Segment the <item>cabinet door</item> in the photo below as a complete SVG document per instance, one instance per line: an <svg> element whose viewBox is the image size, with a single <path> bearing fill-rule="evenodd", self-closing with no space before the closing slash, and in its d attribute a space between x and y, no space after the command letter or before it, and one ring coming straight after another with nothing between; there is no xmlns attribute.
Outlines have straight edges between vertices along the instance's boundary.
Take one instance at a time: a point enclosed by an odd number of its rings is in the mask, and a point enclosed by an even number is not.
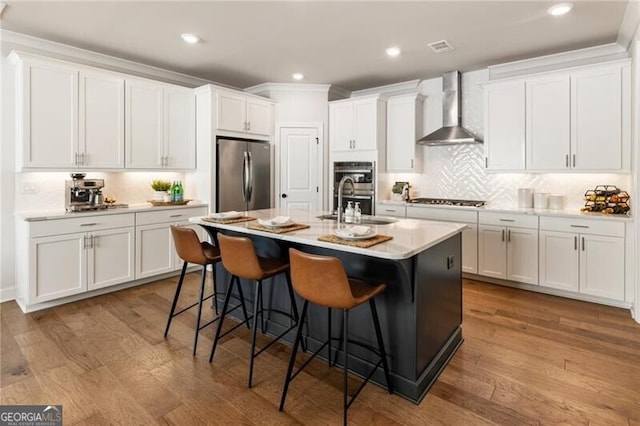
<svg viewBox="0 0 640 426"><path fill-rule="evenodd" d="M492 225L478 225L478 274L491 277L503 279L507 279L506 256L506 230L504 227Z"/></svg>
<svg viewBox="0 0 640 426"><path fill-rule="evenodd" d="M246 98L241 95L233 93L220 91L218 94L217 115L217 129L238 132L246 132Z"/></svg>
<svg viewBox="0 0 640 426"><path fill-rule="evenodd" d="M580 292L586 294L624 301L625 293L624 277L625 261L624 238L581 234L580 239Z"/></svg>
<svg viewBox="0 0 640 426"><path fill-rule="evenodd" d="M271 105L269 102L247 97L246 102L246 111L247 131L250 133L264 135L268 136L272 134Z"/></svg>
<svg viewBox="0 0 640 426"><path fill-rule="evenodd" d="M538 229L512 228L507 228L507 279L537 285L538 283Z"/></svg>
<svg viewBox="0 0 640 426"><path fill-rule="evenodd" d="M493 170L523 170L525 166L525 83L524 81L505 84L487 86L485 93L485 147L487 159L487 168Z"/></svg>
<svg viewBox="0 0 640 426"><path fill-rule="evenodd" d="M164 134L165 140L164 153L165 159L164 166L169 168L186 169L195 169L196 165L196 154L195 131L196 127L195 116L195 95L192 89L175 87L166 87L164 90L164 107L165 111L164 120Z"/></svg>
<svg viewBox="0 0 640 426"><path fill-rule="evenodd" d="M476 274L478 273L478 224L466 224L467 226L462 233L462 272Z"/></svg>
<svg viewBox="0 0 640 426"><path fill-rule="evenodd" d="M539 266L540 276L539 284L542 286L577 292L579 288L579 254L578 247L579 235L572 233L540 230L539 235L540 241L539 248L540 268Z"/></svg>
<svg viewBox="0 0 640 426"><path fill-rule="evenodd" d="M418 114L418 102L413 94L409 96L404 96L394 97L388 100L387 105L387 118L386 157L387 171L394 172L416 172L421 170L421 162L415 154L424 148L416 144L416 135L418 119L421 114ZM421 161L422 157L422 156L418 156Z"/></svg>
<svg viewBox="0 0 640 426"><path fill-rule="evenodd" d="M353 106L351 102L341 102L339 103L330 104L330 118L329 122L330 132L330 147L331 151L348 151L353 149Z"/></svg>
<svg viewBox="0 0 640 426"><path fill-rule="evenodd" d="M79 146L81 166L95 168L124 168L124 117L124 79L114 74L90 71L81 71L79 75Z"/></svg>
<svg viewBox="0 0 640 426"><path fill-rule="evenodd" d="M619 66L613 66L572 73L571 78L571 139L572 161L574 168L581 170L618 170L623 167L622 150L622 91L621 70Z"/></svg>
<svg viewBox="0 0 640 426"><path fill-rule="evenodd" d="M568 169L570 165L570 88L569 74L528 80L526 84L526 163L527 169L538 170L557 170Z"/></svg>
<svg viewBox="0 0 640 426"><path fill-rule="evenodd" d="M163 89L162 85L144 81L127 80L125 93L126 117L125 137L126 147L126 167L133 168L155 168L162 167L163 147Z"/></svg>
<svg viewBox="0 0 640 426"><path fill-rule="evenodd" d="M171 234L169 224L165 223L159 224L136 226L136 279L156 275L173 271L176 268L175 253Z"/></svg>
<svg viewBox="0 0 640 426"><path fill-rule="evenodd" d="M353 136L354 142L353 149L360 150L376 150L378 137L378 99L368 99L353 102Z"/></svg>
<svg viewBox="0 0 640 426"><path fill-rule="evenodd" d="M73 233L69 234L35 238L30 239L29 284L29 304L38 303L69 296L87 291L86 250L86 233Z"/></svg>
<svg viewBox="0 0 640 426"><path fill-rule="evenodd" d="M90 242L87 254L87 267L88 279L87 286L88 290L96 289L134 280L134 240L135 232L133 227L122 228L93 232L87 235Z"/></svg>
<svg viewBox="0 0 640 426"><path fill-rule="evenodd" d="M56 63L26 62L23 67L22 110L17 112L21 125L23 148L23 167L39 167L50 168L75 166L78 150L78 69Z"/></svg>

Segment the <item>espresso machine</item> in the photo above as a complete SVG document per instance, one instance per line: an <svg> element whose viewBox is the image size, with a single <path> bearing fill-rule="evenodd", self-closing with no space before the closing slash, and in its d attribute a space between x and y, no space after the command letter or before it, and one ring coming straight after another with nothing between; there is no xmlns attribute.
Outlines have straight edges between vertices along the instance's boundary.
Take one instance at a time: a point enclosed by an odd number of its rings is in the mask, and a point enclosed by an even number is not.
<svg viewBox="0 0 640 426"><path fill-rule="evenodd" d="M84 179L87 174L81 173L71 173L72 180L65 180L66 187L65 192L65 206L66 210L72 212L106 209L108 205L104 201L102 190L104 183L104 179Z"/></svg>

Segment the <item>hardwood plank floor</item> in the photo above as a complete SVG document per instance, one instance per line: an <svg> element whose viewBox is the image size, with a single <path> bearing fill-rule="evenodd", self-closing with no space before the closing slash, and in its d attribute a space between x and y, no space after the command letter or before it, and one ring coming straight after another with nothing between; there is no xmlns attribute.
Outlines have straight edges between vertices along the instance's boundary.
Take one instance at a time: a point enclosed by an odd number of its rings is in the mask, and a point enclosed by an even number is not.
<svg viewBox="0 0 640 426"><path fill-rule="evenodd" d="M277 410L290 347L280 344L274 345L256 360L253 389L246 389L250 332L242 326L222 340L213 364L207 363L213 332L211 328L201 331L197 357L191 355L195 314L183 314L174 320L168 340L161 337L177 280L173 278L27 315L23 315L14 301L0 304L0 404L63 404L65 424L90 425L112 424L169 425L328 425L341 423L341 371L315 360L292 384L284 413ZM640 326L624 310L472 281L464 280L463 344L420 406L368 384L348 413L351 425L533 425L556 424L595 425L640 425ZM186 305L197 297L199 274L188 274L180 304ZM205 309L205 320L213 317L212 309ZM351 384L354 389L359 380L353 379ZM259 336L259 344L269 340Z"/></svg>

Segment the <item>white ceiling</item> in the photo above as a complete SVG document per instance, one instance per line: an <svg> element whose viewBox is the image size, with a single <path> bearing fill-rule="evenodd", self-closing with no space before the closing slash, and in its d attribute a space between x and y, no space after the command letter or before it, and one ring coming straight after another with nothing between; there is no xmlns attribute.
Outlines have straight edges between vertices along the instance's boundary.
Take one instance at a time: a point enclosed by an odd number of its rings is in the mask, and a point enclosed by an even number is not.
<svg viewBox="0 0 640 426"><path fill-rule="evenodd" d="M303 72L306 83L327 83L354 90L415 79L431 78L453 69L468 71L494 64L615 42L624 17L627 1L574 1L573 12L561 17L550 17L545 11L556 1L451 1L371 1L205 2L9 2L2 13L1 28L43 38L243 88L266 82L292 82L292 72ZM447 39L457 50L439 55L431 51L426 43ZM197 33L203 40L199 45L186 45L178 36L185 32ZM383 49L393 45L399 46L403 53L397 58L387 58Z"/></svg>

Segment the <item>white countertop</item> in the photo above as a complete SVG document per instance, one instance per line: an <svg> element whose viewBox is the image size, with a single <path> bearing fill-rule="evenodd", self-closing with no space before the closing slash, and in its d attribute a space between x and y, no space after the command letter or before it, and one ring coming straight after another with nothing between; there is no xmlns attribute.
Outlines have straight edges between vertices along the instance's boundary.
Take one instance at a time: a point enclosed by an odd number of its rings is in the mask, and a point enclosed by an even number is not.
<svg viewBox="0 0 640 426"><path fill-rule="evenodd" d="M385 225L369 225L376 233L392 236L392 240L375 245L369 248L362 248L319 241L318 236L332 234L336 228L336 220L323 220L316 218L323 212L312 212L296 210L276 209L263 210L249 211L247 215L262 219L267 219L277 216L289 216L297 223L308 224L311 228L280 234L255 230L247 228L248 224L256 222L244 222L229 224L220 224L204 221L200 217L190 218L191 222L202 225L276 239L380 258L396 260L409 258L439 243L460 232L466 227L462 224L410 219L398 219L393 223Z"/></svg>
<svg viewBox="0 0 640 426"><path fill-rule="evenodd" d="M68 212L62 209L58 210L15 212L15 216L26 221L36 221L57 219L107 215L114 214L122 214L149 211L154 211L172 209L180 209L198 207L207 207L209 204L195 203L190 203L186 205L154 206L148 203L142 204L132 204L127 207L117 207L100 210L96 210L77 212Z"/></svg>
<svg viewBox="0 0 640 426"><path fill-rule="evenodd" d="M453 206L447 205L437 205L414 203L400 201L386 200L382 200L378 203L399 206L405 206L408 208L425 208L448 209L463 210L481 212L491 212L504 213L525 214L543 216L555 216L581 218L632 222L633 218L626 215L620 215L584 212L580 212L579 209L552 210L550 209L532 209L510 208L499 208L488 205L481 207Z"/></svg>

